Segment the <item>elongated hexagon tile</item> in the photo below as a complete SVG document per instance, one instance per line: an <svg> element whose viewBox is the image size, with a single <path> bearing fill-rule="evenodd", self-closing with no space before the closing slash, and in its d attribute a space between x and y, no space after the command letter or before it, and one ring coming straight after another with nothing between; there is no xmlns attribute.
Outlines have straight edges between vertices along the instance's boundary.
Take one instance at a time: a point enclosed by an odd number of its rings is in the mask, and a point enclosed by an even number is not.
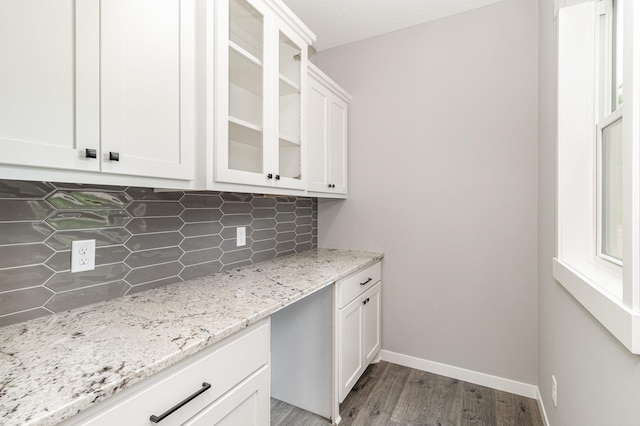
<svg viewBox="0 0 640 426"><path fill-rule="evenodd" d="M277 223L275 219L255 219L251 224L255 232L256 230L269 229L275 228Z"/></svg>
<svg viewBox="0 0 640 426"><path fill-rule="evenodd" d="M254 242L250 247L253 252L258 252L275 248L277 242L276 240L272 238L272 239L263 240Z"/></svg>
<svg viewBox="0 0 640 426"><path fill-rule="evenodd" d="M180 230L181 234L186 237L190 237L210 235L214 235L218 234L223 230L223 226L218 222L201 222L199 223L193 223L185 224Z"/></svg>
<svg viewBox="0 0 640 426"><path fill-rule="evenodd" d="M312 216L313 211L311 207L306 207L304 208L297 208L295 211L296 216Z"/></svg>
<svg viewBox="0 0 640 426"><path fill-rule="evenodd" d="M187 209L180 215L181 219L186 223L203 222L207 222L218 221L224 216L221 210L217 208L213 208L211 209Z"/></svg>
<svg viewBox="0 0 640 426"><path fill-rule="evenodd" d="M45 304L46 308L54 312L61 312L78 307L112 299L123 296L130 289L130 285L123 281L118 281L107 283L56 294L50 301Z"/></svg>
<svg viewBox="0 0 640 426"><path fill-rule="evenodd" d="M297 228L294 222L286 222L284 223L278 223L276 227L275 228L278 233L293 231Z"/></svg>
<svg viewBox="0 0 640 426"><path fill-rule="evenodd" d="M275 218L278 223L288 222L292 222L296 220L296 217L295 213L278 213Z"/></svg>
<svg viewBox="0 0 640 426"><path fill-rule="evenodd" d="M9 268L43 263L54 254L54 250L42 243L35 244L24 244L18 245L0 246L0 268Z"/></svg>
<svg viewBox="0 0 640 426"><path fill-rule="evenodd" d="M254 197L254 195L250 193L238 193L224 192L220 194L220 196L223 200L224 201L228 201L248 203L251 202Z"/></svg>
<svg viewBox="0 0 640 426"><path fill-rule="evenodd" d="M135 268L154 265L155 264L170 262L180 259L185 252L179 247L169 247L167 248L163 248L151 250L133 252L125 261L128 266Z"/></svg>
<svg viewBox="0 0 640 426"><path fill-rule="evenodd" d="M220 248L221 248L223 252L227 252L236 250L241 249L244 247L249 247L253 244L253 240L249 237L247 237L245 246L242 246L238 247L237 244L237 240L236 238L226 239L220 244Z"/></svg>
<svg viewBox="0 0 640 426"><path fill-rule="evenodd" d="M224 253L220 259L224 266L225 265L232 264L250 259L253 253L250 249L246 248L247 249L243 249Z"/></svg>
<svg viewBox="0 0 640 426"><path fill-rule="evenodd" d="M42 286L38 286L25 289L1 293L3 303L0 303L0 315L3 315L30 309L34 309L40 307L51 298L54 294L52 291Z"/></svg>
<svg viewBox="0 0 640 426"><path fill-rule="evenodd" d="M127 194L120 192L84 191L71 191L59 190L47 197L47 201L57 209L124 209L132 199Z"/></svg>
<svg viewBox="0 0 640 426"><path fill-rule="evenodd" d="M131 235L126 229L119 227L114 228L105 228L89 230L57 231L49 238L44 243L57 250L65 250L70 249L72 240L85 240L94 239L97 247L112 245L120 245L126 242Z"/></svg>
<svg viewBox="0 0 640 426"><path fill-rule="evenodd" d="M275 239L278 243L287 241L291 241L295 240L296 236L295 232L291 231L289 232L282 232L277 234L275 238Z"/></svg>
<svg viewBox="0 0 640 426"><path fill-rule="evenodd" d="M255 263L273 259L276 257L277 253L275 249L270 249L272 250L267 250L254 253L251 257L251 261Z"/></svg>
<svg viewBox="0 0 640 426"><path fill-rule="evenodd" d="M184 195L182 191L172 192L166 191L158 192L151 188L133 187L129 187L125 192L134 200L172 200L177 201L181 199Z"/></svg>
<svg viewBox="0 0 640 426"><path fill-rule="evenodd" d="M301 226L296 226L295 229L296 234L302 234L311 233L313 229L313 226L311 225L299 225Z"/></svg>
<svg viewBox="0 0 640 426"><path fill-rule="evenodd" d="M45 201L39 200L2 200L2 207L0 210L0 221L15 221L36 220L40 220L44 219L52 213L54 209L50 204Z"/></svg>
<svg viewBox="0 0 640 426"><path fill-rule="evenodd" d="M136 285L176 276L179 276L184 267L178 261L146 267L138 268L131 270L125 279L130 285Z"/></svg>
<svg viewBox="0 0 640 426"><path fill-rule="evenodd" d="M224 227L234 226L246 226L250 225L253 220L250 214L239 214L235 215L224 215L220 221Z"/></svg>
<svg viewBox="0 0 640 426"><path fill-rule="evenodd" d="M275 208L254 208L251 213L252 217L255 219L275 218L277 212Z"/></svg>
<svg viewBox="0 0 640 426"><path fill-rule="evenodd" d="M273 197L264 197L254 196L252 200L251 199L251 203L254 208L258 208L275 207L277 203L277 200Z"/></svg>
<svg viewBox="0 0 640 426"><path fill-rule="evenodd" d="M118 264L99 266L92 270L73 273L69 271L61 272L56 273L45 285L48 288L57 293L67 291L74 290L107 282L122 280L130 270L128 266L119 262Z"/></svg>
<svg viewBox="0 0 640 426"><path fill-rule="evenodd" d="M251 235L253 240L256 241L271 239L275 238L275 237L277 233L276 229L271 228L271 229L258 230L254 231Z"/></svg>
<svg viewBox="0 0 640 426"><path fill-rule="evenodd" d="M157 288L168 285L184 281L178 276L174 276L176 277L171 277L167 278L132 286L126 294L128 295L133 294L152 289Z"/></svg>
<svg viewBox="0 0 640 426"><path fill-rule="evenodd" d="M138 234L160 232L177 231L181 229L184 223L179 217L142 217L133 219L127 224L126 229L133 234Z"/></svg>
<svg viewBox="0 0 640 426"><path fill-rule="evenodd" d="M219 208L223 203L222 197L215 195L202 195L186 194L180 201L182 205L186 208Z"/></svg>
<svg viewBox="0 0 640 426"><path fill-rule="evenodd" d="M296 236L295 241L295 242L299 244L302 243L311 243L313 237L312 236L309 232L308 234L303 234Z"/></svg>
<svg viewBox="0 0 640 426"><path fill-rule="evenodd" d="M129 214L134 217L165 216L178 216L183 212L184 208L179 202L175 201L132 201L126 209Z"/></svg>
<svg viewBox="0 0 640 426"><path fill-rule="evenodd" d="M41 307L36 308L5 315L0 317L0 327L1 327L26 321L48 315L50 315L52 312L48 310Z"/></svg>
<svg viewBox="0 0 640 426"><path fill-rule="evenodd" d="M308 217L297 217L295 220L296 225L303 225L312 224L313 220L310 216L306 216Z"/></svg>
<svg viewBox="0 0 640 426"><path fill-rule="evenodd" d="M223 266L220 261L213 261L185 267L180 276L184 281L191 279L220 272Z"/></svg>
<svg viewBox="0 0 640 426"><path fill-rule="evenodd" d="M176 246L180 245L183 242L184 238L179 232L164 232L162 233L144 234L134 235L126 242L125 246L129 248L133 252L141 250L146 250L153 249Z"/></svg>
<svg viewBox="0 0 640 426"><path fill-rule="evenodd" d="M313 199L311 198L302 197L298 197L295 202L296 206L301 207L311 207L313 204Z"/></svg>
<svg viewBox="0 0 640 426"><path fill-rule="evenodd" d="M290 213L295 212L296 208L295 204L293 203L278 203L275 208L278 213Z"/></svg>
<svg viewBox="0 0 640 426"><path fill-rule="evenodd" d="M306 242L304 243L300 243L296 245L295 250L298 253L313 249L313 244L310 242Z"/></svg>
<svg viewBox="0 0 640 426"><path fill-rule="evenodd" d="M27 243L42 242L51 235L54 231L49 225L42 221L37 221L33 222L14 222L0 223L0 245Z"/></svg>
<svg viewBox="0 0 640 426"><path fill-rule="evenodd" d="M180 262L185 266L187 266L218 260L224 252L219 248L205 248L207 249L198 250L184 253L184 255L180 258Z"/></svg>
<svg viewBox="0 0 640 426"><path fill-rule="evenodd" d="M226 202L220 207L224 215L230 214L242 214L251 213L253 208L250 203Z"/></svg>
<svg viewBox="0 0 640 426"><path fill-rule="evenodd" d="M7 180L0 180L0 199L24 198L39 199L43 199L50 193L55 190L55 187L51 184L47 182L23 181Z"/></svg>
<svg viewBox="0 0 640 426"><path fill-rule="evenodd" d="M278 253L286 252L290 251L294 249L296 245L295 241L287 241L283 242L277 243L275 248Z"/></svg>
<svg viewBox="0 0 640 426"><path fill-rule="evenodd" d="M45 283L55 272L42 264L23 267L4 269L0 270L0 292L16 290L30 287L39 286Z"/></svg>
<svg viewBox="0 0 640 426"><path fill-rule="evenodd" d="M185 238L180 246L185 252L196 250L219 247L222 241L222 237L218 235L210 235L206 236Z"/></svg>
<svg viewBox="0 0 640 426"><path fill-rule="evenodd" d="M66 230L111 227L123 226L130 220L130 216L123 210L100 210L78 211L69 211L61 210L57 211L46 220L51 226L58 230Z"/></svg>

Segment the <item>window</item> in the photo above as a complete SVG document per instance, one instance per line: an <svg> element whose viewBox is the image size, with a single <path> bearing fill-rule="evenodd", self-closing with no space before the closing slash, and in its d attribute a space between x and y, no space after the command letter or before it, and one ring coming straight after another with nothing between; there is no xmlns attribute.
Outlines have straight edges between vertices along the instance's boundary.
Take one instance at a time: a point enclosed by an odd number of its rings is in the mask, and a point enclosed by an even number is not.
<svg viewBox="0 0 640 426"><path fill-rule="evenodd" d="M622 131L623 69L623 16L624 0L601 0L596 4L597 22L597 43L596 66L599 73L596 90L597 138L597 196L598 202L596 215L598 219L597 226L597 256L601 259L621 267L623 259L623 244L622 149L623 135Z"/></svg>
<svg viewBox="0 0 640 426"><path fill-rule="evenodd" d="M640 3L627 0L570 0L570 6L559 8L558 19L558 239L557 255L553 263L554 277L590 312L633 353L640 354L640 72L636 64L640 64L640 24L634 28L634 22L640 23Z"/></svg>

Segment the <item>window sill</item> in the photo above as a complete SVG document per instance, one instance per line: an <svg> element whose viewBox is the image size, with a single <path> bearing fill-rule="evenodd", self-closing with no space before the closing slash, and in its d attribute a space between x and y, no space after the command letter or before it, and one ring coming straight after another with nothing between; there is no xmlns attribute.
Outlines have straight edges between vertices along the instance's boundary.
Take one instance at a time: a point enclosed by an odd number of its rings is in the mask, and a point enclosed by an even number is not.
<svg viewBox="0 0 640 426"><path fill-rule="evenodd" d="M622 304L622 277L617 273L606 268L593 264L574 264L554 257L553 264L553 275L555 279L631 352L640 355L640 312L634 312Z"/></svg>

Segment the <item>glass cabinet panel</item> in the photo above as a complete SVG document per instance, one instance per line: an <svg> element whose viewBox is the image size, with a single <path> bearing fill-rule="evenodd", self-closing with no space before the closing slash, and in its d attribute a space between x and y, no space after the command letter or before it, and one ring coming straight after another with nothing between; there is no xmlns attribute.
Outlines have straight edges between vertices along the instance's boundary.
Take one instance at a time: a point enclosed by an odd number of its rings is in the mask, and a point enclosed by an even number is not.
<svg viewBox="0 0 640 426"><path fill-rule="evenodd" d="M264 17L245 0L229 0L229 77L228 158L228 169L258 173L264 173L263 155L264 145L263 120L263 44Z"/></svg>
<svg viewBox="0 0 640 426"><path fill-rule="evenodd" d="M301 105L302 64L301 55L303 50L281 31L279 37L279 77L278 81L279 87L279 138L278 145L279 173L283 178L301 179L301 143L302 137L301 114L302 110Z"/></svg>

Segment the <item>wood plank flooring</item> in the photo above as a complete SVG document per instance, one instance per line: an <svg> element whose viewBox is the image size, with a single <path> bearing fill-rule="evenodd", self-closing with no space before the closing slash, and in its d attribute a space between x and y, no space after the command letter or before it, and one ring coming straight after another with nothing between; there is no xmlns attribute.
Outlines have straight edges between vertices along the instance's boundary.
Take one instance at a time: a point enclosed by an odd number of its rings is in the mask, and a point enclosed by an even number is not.
<svg viewBox="0 0 640 426"><path fill-rule="evenodd" d="M373 426L377 425L396 426L543 426L536 400L453 379L382 361L369 367L340 407L342 419L341 426ZM327 426L329 422L321 417L276 400L272 399L271 407L272 411L271 422L273 426L303 425L308 426Z"/></svg>

